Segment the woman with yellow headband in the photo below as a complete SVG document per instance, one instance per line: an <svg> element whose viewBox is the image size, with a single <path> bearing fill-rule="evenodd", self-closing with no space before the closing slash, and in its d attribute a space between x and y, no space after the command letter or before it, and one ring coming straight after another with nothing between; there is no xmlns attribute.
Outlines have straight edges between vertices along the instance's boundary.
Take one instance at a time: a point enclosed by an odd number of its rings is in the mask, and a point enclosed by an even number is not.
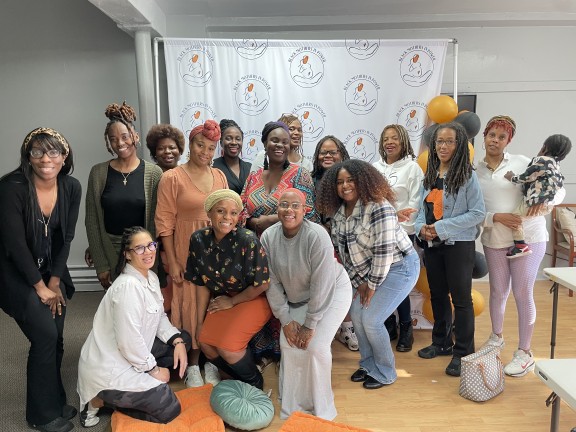
<svg viewBox="0 0 576 432"><path fill-rule="evenodd" d="M0 305L5 312L13 317L30 342L27 369L27 389L26 418L30 426L41 431L52 432L65 432L74 429L70 421L78 411L67 403L60 370L63 356L63 332L67 301L75 291L67 266L70 247L75 231L81 197L81 187L79 181L69 175L74 169L72 152L67 140L52 128L36 128L27 135L21 148L19 167L0 178L0 227L0 290Z"/></svg>
<svg viewBox="0 0 576 432"><path fill-rule="evenodd" d="M263 389L263 378L254 361L248 342L270 319L272 314L264 293L268 288L269 279L267 257L255 233L247 229L236 227L242 207L242 201L237 193L227 188L212 193L206 198L204 206L211 223L209 227L197 231L191 235L187 268L185 277L196 286L197 312L197 339L203 352L209 361L234 378L248 383L258 388Z"/></svg>

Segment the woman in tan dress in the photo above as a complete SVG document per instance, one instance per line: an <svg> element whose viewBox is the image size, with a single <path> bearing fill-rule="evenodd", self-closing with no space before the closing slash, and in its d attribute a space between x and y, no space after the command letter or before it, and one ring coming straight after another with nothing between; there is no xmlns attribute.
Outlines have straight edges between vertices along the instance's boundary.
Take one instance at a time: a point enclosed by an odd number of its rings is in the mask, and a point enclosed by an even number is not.
<svg viewBox="0 0 576 432"><path fill-rule="evenodd" d="M219 126L214 120L207 120L204 124L196 127L192 130L189 137L190 155L188 162L163 174L158 189L158 200L156 212L156 228L165 248L173 284L173 297L171 307L171 322L175 327L184 329L192 335L192 341L186 383L187 387L198 387L204 384L198 364L200 352L196 335L197 310L196 305L196 286L184 278L191 234L209 225L209 219L204 208L204 202L207 196L214 191L228 187L225 175L220 170L210 167L217 142L221 135ZM218 369L210 363L205 363L205 380L214 385L219 382Z"/></svg>

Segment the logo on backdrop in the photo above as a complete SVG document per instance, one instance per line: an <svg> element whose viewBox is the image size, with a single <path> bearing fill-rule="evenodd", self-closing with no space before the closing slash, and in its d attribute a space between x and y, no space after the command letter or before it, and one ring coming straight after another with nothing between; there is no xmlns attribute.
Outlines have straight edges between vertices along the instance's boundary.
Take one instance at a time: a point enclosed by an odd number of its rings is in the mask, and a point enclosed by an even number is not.
<svg viewBox="0 0 576 432"><path fill-rule="evenodd" d="M375 160L377 154L378 140L372 132L364 129L357 129L348 134L345 139L344 143L351 157L363 160L367 162L371 162Z"/></svg>
<svg viewBox="0 0 576 432"><path fill-rule="evenodd" d="M258 153L264 149L261 140L261 132L252 128L244 133L244 139L242 153L242 159L248 161L252 161Z"/></svg>
<svg viewBox="0 0 576 432"><path fill-rule="evenodd" d="M248 115L254 116L258 115L264 111L268 105L270 100L270 91L271 87L265 79L258 75L250 74L240 78L234 86L236 106L243 112Z"/></svg>
<svg viewBox="0 0 576 432"><path fill-rule="evenodd" d="M316 86L320 82L324 75L324 64L326 60L322 52L314 48L306 47L302 47L291 54L288 60L290 63L290 74L293 81L301 87L307 88Z"/></svg>
<svg viewBox="0 0 576 432"><path fill-rule="evenodd" d="M427 118L427 106L425 103L418 101L412 101L403 105L396 113L397 123L405 127L412 142L416 141L421 137L426 126Z"/></svg>
<svg viewBox="0 0 576 432"><path fill-rule="evenodd" d="M408 85L412 87L418 87L423 85L429 80L433 73L434 69L434 63L436 59L433 52L427 47L421 45L417 45L409 48L402 53L399 59L400 65L400 75L403 81Z"/></svg>
<svg viewBox="0 0 576 432"><path fill-rule="evenodd" d="M203 102L192 102L185 106L180 112L179 117L182 130L186 139L188 139L189 135L193 128L204 123L208 119L216 119L216 114L212 107Z"/></svg>
<svg viewBox="0 0 576 432"><path fill-rule="evenodd" d="M177 59L179 63L178 69L180 75L185 82L191 86L196 87L201 87L206 85L212 77L214 56L204 47L198 46L189 46L178 55Z"/></svg>
<svg viewBox="0 0 576 432"><path fill-rule="evenodd" d="M268 46L268 40L244 39L234 39L233 41L234 47L237 53L242 57L249 60L254 60L262 56L266 50Z"/></svg>
<svg viewBox="0 0 576 432"><path fill-rule="evenodd" d="M297 105L295 109L291 112L298 117L302 125L303 139L304 142L316 142L319 137L323 135L325 128L325 119L326 115L323 109L318 105L310 102L306 102Z"/></svg>
<svg viewBox="0 0 576 432"><path fill-rule="evenodd" d="M364 115L370 113L376 106L378 99L378 93L380 87L375 79L369 75L363 74L359 74L349 79L344 87L345 95L345 101L346 105L351 112L358 115Z"/></svg>
<svg viewBox="0 0 576 432"><path fill-rule="evenodd" d="M379 48L380 44L380 40L354 39L346 39L345 44L347 50L350 55L355 58L361 60L365 60L370 58L376 53Z"/></svg>

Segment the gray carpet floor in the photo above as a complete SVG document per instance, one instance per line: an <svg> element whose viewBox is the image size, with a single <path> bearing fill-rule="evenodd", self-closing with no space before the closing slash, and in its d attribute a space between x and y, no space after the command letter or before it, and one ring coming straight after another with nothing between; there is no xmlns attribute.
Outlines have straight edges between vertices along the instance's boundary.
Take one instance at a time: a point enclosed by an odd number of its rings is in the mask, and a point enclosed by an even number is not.
<svg viewBox="0 0 576 432"><path fill-rule="evenodd" d="M0 371L0 431L13 432L30 431L25 418L26 384L26 366L29 344L27 340L13 319L0 310ZM77 377L77 364L81 348L92 327L92 320L104 292L77 292L68 304L65 326L64 347L65 351L62 369L62 374L69 404L78 407L79 399L76 391ZM102 415L100 423L93 428L85 429L80 426L78 415L73 421L77 430L84 430L92 432L101 432L109 429L110 415Z"/></svg>

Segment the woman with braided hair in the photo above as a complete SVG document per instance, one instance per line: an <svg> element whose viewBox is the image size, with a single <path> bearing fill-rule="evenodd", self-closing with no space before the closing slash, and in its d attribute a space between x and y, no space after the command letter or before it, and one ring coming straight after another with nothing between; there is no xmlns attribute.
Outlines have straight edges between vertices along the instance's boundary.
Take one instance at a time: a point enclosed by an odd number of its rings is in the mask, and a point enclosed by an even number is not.
<svg viewBox="0 0 576 432"><path fill-rule="evenodd" d="M475 319L471 293L472 287L472 274L475 258L475 240L479 234L479 225L483 222L485 214L484 202L478 179L471 164L466 131L462 126L456 123L446 123L438 126L432 137L427 168L424 178L423 202L419 210L414 227L421 244L424 248L425 262L430 290L434 322L432 333L432 344L418 351L420 358L430 359L439 356L453 356L445 371L449 376L460 376L461 366L461 358L474 352L474 333ZM454 321L453 319L450 300L454 307ZM454 331L454 344L452 336Z"/></svg>
<svg viewBox="0 0 576 432"><path fill-rule="evenodd" d="M277 120L287 125L290 138L290 150L288 156L288 161L293 164L301 166L310 172L313 170L313 165L310 160L303 156L303 131L301 122L297 115L289 113L285 113ZM252 162L251 172L254 172L263 167L264 161L266 154L265 150L260 152L259 152Z"/></svg>
<svg viewBox="0 0 576 432"><path fill-rule="evenodd" d="M81 197L81 187L79 181L69 175L74 168L72 151L67 141L60 133L50 128L36 128L27 135L20 151L20 167L0 178L0 227L0 307L13 318L30 342L27 369L26 419L32 428L47 432L68 432L74 427L70 421L78 411L67 403L60 369L63 356L63 332L67 306L65 302L73 296L74 288L67 266L71 243L74 237Z"/></svg>
<svg viewBox="0 0 576 432"><path fill-rule="evenodd" d="M108 288L116 277L115 266L120 250L120 243L124 229L133 226L142 226L155 235L154 220L157 188L162 172L161 168L138 157L137 148L140 138L134 127L136 116L134 109L124 102L122 105L112 104L106 108L105 114L109 121L106 126L104 136L107 149L115 158L92 167L88 181L85 222L90 252L100 283L104 289Z"/></svg>
<svg viewBox="0 0 576 432"><path fill-rule="evenodd" d="M237 123L234 120L224 119L220 121L222 156L214 160L213 167L219 169L225 174L229 188L239 194L241 193L250 171L251 164L241 159L241 154L244 136L243 132Z"/></svg>
<svg viewBox="0 0 576 432"><path fill-rule="evenodd" d="M221 136L219 124L212 120L208 120L203 124L195 127L189 134L189 159L186 163L165 172L158 186L158 204L156 214L156 229L165 250L168 266L173 283L173 296L171 306L171 321L174 326L185 329L192 337L192 348L189 353L189 364L185 382L188 387L198 387L204 384L199 365L200 348L198 343L197 326L197 286L184 278L189 251L190 238L192 233L209 225L210 220L204 208L206 197L216 190L228 188L226 177L221 171L211 166L217 142ZM217 367L207 361L204 366L206 382L216 385L220 380Z"/></svg>

